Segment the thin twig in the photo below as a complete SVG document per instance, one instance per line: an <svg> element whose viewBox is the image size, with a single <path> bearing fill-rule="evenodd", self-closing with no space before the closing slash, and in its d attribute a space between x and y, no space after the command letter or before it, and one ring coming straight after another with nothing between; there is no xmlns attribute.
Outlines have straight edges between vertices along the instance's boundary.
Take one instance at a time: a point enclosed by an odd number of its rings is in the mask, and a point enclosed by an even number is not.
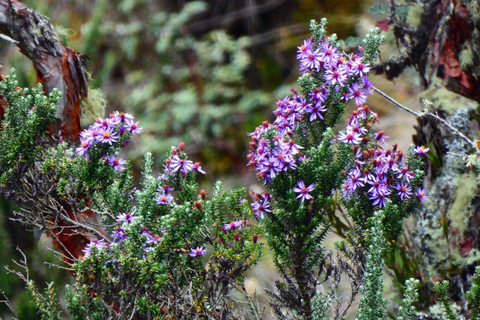
<svg viewBox="0 0 480 320"><path fill-rule="evenodd" d="M18 44L19 42L5 35L1 34L0 35L0 39L6 40L7 41L13 44Z"/></svg>
<svg viewBox="0 0 480 320"><path fill-rule="evenodd" d="M445 120L436 114L428 111L428 107L432 104L423 98L422 103L426 106L426 111L422 112L416 112L408 108L396 101L392 98L378 89L373 86L373 90L378 93L383 97L397 106L406 111L418 117L427 116L434 118L445 126L453 133L457 135L470 145L474 149L476 154L480 156L480 150L477 146L477 144Z"/></svg>
<svg viewBox="0 0 480 320"><path fill-rule="evenodd" d="M378 93L383 97L394 104L399 107L405 111L414 115L418 117L420 117L424 115L424 113L422 113L416 112L404 106L392 98L375 87L373 87L373 90Z"/></svg>

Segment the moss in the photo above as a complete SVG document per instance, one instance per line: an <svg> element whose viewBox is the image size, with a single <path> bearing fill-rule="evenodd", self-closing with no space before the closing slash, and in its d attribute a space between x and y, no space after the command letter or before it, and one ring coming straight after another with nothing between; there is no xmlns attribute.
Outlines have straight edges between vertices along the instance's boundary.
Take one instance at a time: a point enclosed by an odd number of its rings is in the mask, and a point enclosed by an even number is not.
<svg viewBox="0 0 480 320"><path fill-rule="evenodd" d="M94 121L99 117L104 117L105 113L107 102L105 95L100 89L96 88L88 88L88 94L87 98L82 101L81 108L82 123L90 123Z"/></svg>

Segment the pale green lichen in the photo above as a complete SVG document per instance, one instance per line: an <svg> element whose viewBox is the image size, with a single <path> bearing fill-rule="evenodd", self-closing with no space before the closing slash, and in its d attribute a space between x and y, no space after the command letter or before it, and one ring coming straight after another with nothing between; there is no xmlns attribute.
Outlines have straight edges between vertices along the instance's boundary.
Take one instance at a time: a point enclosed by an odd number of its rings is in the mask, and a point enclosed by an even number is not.
<svg viewBox="0 0 480 320"><path fill-rule="evenodd" d="M66 28L60 25L54 25L54 29L60 39L61 43L65 45L69 45L69 38L76 34L74 30L70 28Z"/></svg>
<svg viewBox="0 0 480 320"><path fill-rule="evenodd" d="M474 62L474 55L471 46L470 42L466 42L462 50L459 55L459 61L461 68L465 70L472 66Z"/></svg>
<svg viewBox="0 0 480 320"><path fill-rule="evenodd" d="M426 99L432 102L436 109L441 109L452 115L457 109L472 108L476 108L476 102L461 96L451 91L447 90L441 80L435 80L425 91L420 94L420 99Z"/></svg>
<svg viewBox="0 0 480 320"><path fill-rule="evenodd" d="M104 117L105 113L107 102L105 95L100 89L96 88L88 88L88 97L82 100L81 109L81 113L82 123L90 123L94 121L99 117Z"/></svg>
<svg viewBox="0 0 480 320"><path fill-rule="evenodd" d="M479 183L479 177L475 174L471 172L460 175L455 179L456 181L457 188L453 203L448 211L446 215L450 222L450 227L454 229L456 233L463 235L465 229L469 224L469 219L471 215L471 204L478 191Z"/></svg>

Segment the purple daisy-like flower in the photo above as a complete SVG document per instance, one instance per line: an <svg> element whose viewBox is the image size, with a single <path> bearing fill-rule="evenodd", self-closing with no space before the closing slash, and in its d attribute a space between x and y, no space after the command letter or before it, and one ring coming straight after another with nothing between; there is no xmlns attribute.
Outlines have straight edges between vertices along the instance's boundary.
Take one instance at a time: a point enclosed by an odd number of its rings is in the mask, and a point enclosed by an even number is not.
<svg viewBox="0 0 480 320"><path fill-rule="evenodd" d="M134 218L135 213L133 212L129 213L122 213L118 215L116 220L117 222L122 224L122 226L126 224L131 224L134 220L135 216Z"/></svg>
<svg viewBox="0 0 480 320"><path fill-rule="evenodd" d="M139 128L138 125L139 121L135 122L133 120L129 119L126 120L128 130L133 134L138 134L143 132L143 128Z"/></svg>
<svg viewBox="0 0 480 320"><path fill-rule="evenodd" d="M113 143L118 141L118 137L114 131L113 133L113 128L107 127L108 128L101 129L99 130L99 134L97 137L97 141L101 142L102 143L107 143L111 145Z"/></svg>
<svg viewBox="0 0 480 320"><path fill-rule="evenodd" d="M322 60L320 51L318 49L314 51L308 50L301 61L301 68L302 70L307 69L315 70L319 71L322 65Z"/></svg>
<svg viewBox="0 0 480 320"><path fill-rule="evenodd" d="M296 58L298 59L296 60L302 60L306 55L308 51L312 49L311 46L311 39L306 39L308 40L304 40L303 44L301 46L297 47L298 49Z"/></svg>
<svg viewBox="0 0 480 320"><path fill-rule="evenodd" d="M374 200L372 204L373 206L378 205L379 208L381 208L385 207L386 201L390 201L385 194L378 192L376 192L368 199L373 200Z"/></svg>
<svg viewBox="0 0 480 320"><path fill-rule="evenodd" d="M186 174L187 173L193 170L194 166L193 162L189 160L185 159L180 159L176 154L171 160L170 164L170 168L173 173L174 173L180 170L182 172Z"/></svg>
<svg viewBox="0 0 480 320"><path fill-rule="evenodd" d="M330 69L325 72L325 81L329 84L333 85L338 84L341 86L345 85L344 84L347 79L347 75L344 69L342 68L335 68L335 67Z"/></svg>
<svg viewBox="0 0 480 320"><path fill-rule="evenodd" d="M126 122L126 120L132 120L134 119L133 115L132 115L128 113L120 112L119 114L117 111L116 115L120 121L121 122Z"/></svg>
<svg viewBox="0 0 480 320"><path fill-rule="evenodd" d="M420 188L418 188L416 193L415 193L417 197L418 197L421 202L425 202L424 201L428 200L428 196L425 195L424 189Z"/></svg>
<svg viewBox="0 0 480 320"><path fill-rule="evenodd" d="M76 148L75 150L76 150L77 155L82 156L87 156L87 151L89 148L90 147L87 141L81 141L81 146Z"/></svg>
<svg viewBox="0 0 480 320"><path fill-rule="evenodd" d="M222 229L226 230L235 229L239 227L243 224L243 220L236 220L238 221L233 221L229 223L225 224L224 225Z"/></svg>
<svg viewBox="0 0 480 320"><path fill-rule="evenodd" d="M91 255L92 253L92 249L94 248L99 252L101 252L104 248L106 245L104 240L102 239L100 240L94 240L92 241L88 244L86 246L82 251L84 254L84 256L85 258Z"/></svg>
<svg viewBox="0 0 480 320"><path fill-rule="evenodd" d="M397 194L399 195L402 200L404 200L404 198L410 198L410 197L412 194L412 188L410 187L402 181L398 182L397 183L395 189L397 189L398 193Z"/></svg>
<svg viewBox="0 0 480 320"><path fill-rule="evenodd" d="M92 126L88 129L83 130L80 134L81 140L87 142L89 146L93 145L98 139L99 134L100 134L98 129Z"/></svg>
<svg viewBox="0 0 480 320"><path fill-rule="evenodd" d="M112 154L107 158L108 160L108 164L113 167L115 171L122 171L126 169L123 165L127 163L126 162L125 160L120 158L118 159L115 158L113 154Z"/></svg>
<svg viewBox="0 0 480 320"><path fill-rule="evenodd" d="M353 71L355 75L359 75L361 77L365 76L370 70L371 69L369 64L367 63L363 63L361 60L361 58L355 58L352 62L351 70Z"/></svg>
<svg viewBox="0 0 480 320"><path fill-rule="evenodd" d="M414 148L413 152L415 152L417 154L424 154L428 153L430 149L422 145L423 146L418 146Z"/></svg>
<svg viewBox="0 0 480 320"><path fill-rule="evenodd" d="M170 201L174 200L173 196L172 195L165 192L165 191L161 193L163 194L159 194L154 197L154 199L158 204L165 205L169 203Z"/></svg>
<svg viewBox="0 0 480 320"><path fill-rule="evenodd" d="M125 233L123 228L121 227L117 227L112 235L114 238L120 240L120 241L128 237L127 236Z"/></svg>
<svg viewBox="0 0 480 320"><path fill-rule="evenodd" d="M188 254L192 257L195 257L203 255L207 252L207 249L202 246L198 246L195 248L191 248L191 252Z"/></svg>
<svg viewBox="0 0 480 320"><path fill-rule="evenodd" d="M348 87L349 93L347 96L348 99L354 99L355 104L358 106L360 106L366 103L367 97L366 93L359 87L358 83L353 83L352 87Z"/></svg>
<svg viewBox="0 0 480 320"><path fill-rule="evenodd" d="M323 106L320 100L317 101L317 102L312 105L307 106L306 111L305 109L306 112L311 114L309 120L311 122L317 119L317 117L322 120L324 119L322 115L322 113L326 112L327 110L327 108Z"/></svg>
<svg viewBox="0 0 480 320"><path fill-rule="evenodd" d="M270 209L270 204L268 200L269 199L263 199L263 202L261 202L261 200L255 202L251 204L252 209L255 211L254 214L255 218L259 219L263 219L265 215L266 212L272 212Z"/></svg>
<svg viewBox="0 0 480 320"><path fill-rule="evenodd" d="M359 133L356 133L351 130L351 127L348 127L346 132L344 133L339 133L338 140L348 144L353 144L357 145L361 143L362 139Z"/></svg>
<svg viewBox="0 0 480 320"><path fill-rule="evenodd" d="M292 189L295 192L300 194L295 198L297 199L301 198L302 203L303 202L306 200L314 199L313 198L313 196L312 196L308 193L314 190L314 184L310 184L307 188L305 185L303 181L304 180L297 182L297 187Z"/></svg>

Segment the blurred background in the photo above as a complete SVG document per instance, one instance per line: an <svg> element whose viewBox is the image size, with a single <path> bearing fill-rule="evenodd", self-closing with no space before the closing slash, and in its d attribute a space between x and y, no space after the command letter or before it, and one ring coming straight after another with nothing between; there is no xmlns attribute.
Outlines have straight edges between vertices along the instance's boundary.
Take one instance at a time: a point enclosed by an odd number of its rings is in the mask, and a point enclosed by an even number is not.
<svg viewBox="0 0 480 320"><path fill-rule="evenodd" d="M117 110L132 113L145 131L126 148L124 156L132 162L134 172L139 173L143 154L148 151L153 153L158 171L169 148L183 141L191 160L201 162L206 174L200 184L207 190L215 180L222 180L226 188L241 187L257 191L262 190L253 173L246 169L249 133L265 120L272 121L276 101L288 94L291 87L296 87L298 64L295 59L297 47L309 36L308 21L325 17L329 20L328 33L337 33L347 51L357 47L361 39L380 19L375 13L389 1L265 0L217 0L195 1L171 0L80 0L23 1L33 9L48 17L67 45L89 57L87 64L91 77L89 97L84 106L83 125L88 126L96 118ZM12 264L10 259L18 259L17 245L28 255L33 279L39 284L54 280L62 296L64 284L72 280L68 274L44 264L44 260L51 262L58 261L46 247L50 241L43 236L36 242L33 232L7 220L14 205L0 199L0 266ZM367 103L380 117L379 129L386 129L386 133L405 150L411 141L415 119L374 94ZM370 77L375 86L414 109L419 109L418 96L420 88L415 71L408 71L393 83L378 76ZM11 67L16 68L22 87L36 84L36 75L31 63L11 44L0 39L0 73L7 74ZM20 319L39 319L21 282L0 267L0 287L16 306ZM263 288L270 288L277 277L268 254L247 281L248 290L257 290L261 302L266 303L268 299L263 293ZM397 51L390 31L384 31L388 41L382 48L381 60L386 60ZM8 319L8 309L0 303L0 317ZM414 13L409 19L416 20Z"/></svg>

